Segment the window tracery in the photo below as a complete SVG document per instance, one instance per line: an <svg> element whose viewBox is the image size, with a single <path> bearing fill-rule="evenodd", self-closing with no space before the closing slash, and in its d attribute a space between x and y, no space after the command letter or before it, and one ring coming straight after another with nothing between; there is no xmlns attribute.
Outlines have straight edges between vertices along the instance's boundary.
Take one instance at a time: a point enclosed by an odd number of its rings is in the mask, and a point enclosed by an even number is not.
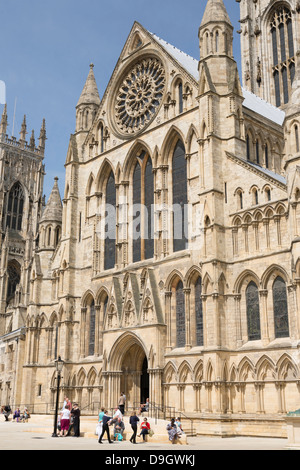
<svg viewBox="0 0 300 470"><path fill-rule="evenodd" d="M271 29L273 57L273 72L275 92L276 106L280 106L288 102L291 88L295 75L295 61L294 44L292 18L292 11L285 6L281 5L274 12L272 16L270 25Z"/></svg>
<svg viewBox="0 0 300 470"><path fill-rule="evenodd" d="M132 135L144 129L155 117L162 101L166 82L165 77L165 72L162 63L157 58L145 58L134 65L124 78L117 93L115 104L115 119L118 129L123 134Z"/></svg>

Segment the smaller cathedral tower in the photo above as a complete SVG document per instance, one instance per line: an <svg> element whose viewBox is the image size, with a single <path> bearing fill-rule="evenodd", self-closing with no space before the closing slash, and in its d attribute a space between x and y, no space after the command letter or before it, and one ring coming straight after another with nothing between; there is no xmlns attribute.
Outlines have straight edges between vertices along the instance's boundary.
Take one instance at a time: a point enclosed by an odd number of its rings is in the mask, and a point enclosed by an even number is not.
<svg viewBox="0 0 300 470"><path fill-rule="evenodd" d="M94 64L91 64L89 73L87 79L80 97L76 107L76 134L83 133L85 137L88 131L89 131L98 109L100 104L100 98L96 81L94 73Z"/></svg>

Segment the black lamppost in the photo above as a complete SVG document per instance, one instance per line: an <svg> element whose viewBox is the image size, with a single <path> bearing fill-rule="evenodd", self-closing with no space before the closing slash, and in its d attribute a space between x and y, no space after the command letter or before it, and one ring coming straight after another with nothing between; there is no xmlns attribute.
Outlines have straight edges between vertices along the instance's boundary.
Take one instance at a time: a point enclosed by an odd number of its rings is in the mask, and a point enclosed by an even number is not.
<svg viewBox="0 0 300 470"><path fill-rule="evenodd" d="M64 361L62 360L60 356L59 356L57 360L55 362L57 374L57 387L56 404L55 413L54 426L54 430L52 436L53 437L58 437L57 432L57 419L58 415L59 397L59 391L61 378L61 373L64 365Z"/></svg>

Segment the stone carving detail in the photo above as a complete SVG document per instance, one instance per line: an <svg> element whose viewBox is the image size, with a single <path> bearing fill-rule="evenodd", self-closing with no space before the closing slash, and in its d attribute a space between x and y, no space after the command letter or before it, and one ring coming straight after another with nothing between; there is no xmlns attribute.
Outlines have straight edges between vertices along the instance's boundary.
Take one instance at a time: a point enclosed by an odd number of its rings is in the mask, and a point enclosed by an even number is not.
<svg viewBox="0 0 300 470"><path fill-rule="evenodd" d="M116 118L116 122L119 129L122 133L130 135L137 133L143 129L154 119L156 115L162 100L165 86L165 72L161 62L155 58L146 58L135 64L124 79L118 91L115 104Z"/></svg>

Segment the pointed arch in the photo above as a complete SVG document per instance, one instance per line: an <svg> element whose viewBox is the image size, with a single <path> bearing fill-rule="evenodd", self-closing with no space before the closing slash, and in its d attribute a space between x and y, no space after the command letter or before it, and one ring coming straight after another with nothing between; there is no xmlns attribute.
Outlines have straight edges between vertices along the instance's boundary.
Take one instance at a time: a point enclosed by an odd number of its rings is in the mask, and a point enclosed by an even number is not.
<svg viewBox="0 0 300 470"><path fill-rule="evenodd" d="M297 379L299 376L299 368L294 361L291 356L286 353L284 353L277 362L276 367L278 380Z"/></svg>
<svg viewBox="0 0 300 470"><path fill-rule="evenodd" d="M168 384L172 383L176 383L178 380L178 375L177 368L174 362L173 361L169 361L166 365L164 369L163 376L164 383Z"/></svg>
<svg viewBox="0 0 300 470"><path fill-rule="evenodd" d="M95 186L96 192L100 192L105 193L105 191L110 174L112 173L115 179L115 173L116 175L115 169L111 161L106 158L102 161L102 163L96 177L95 182Z"/></svg>
<svg viewBox="0 0 300 470"><path fill-rule="evenodd" d="M244 357L240 362L237 369L237 374L238 372L237 378L239 382L244 382L251 381L255 379L255 367L251 360L247 357Z"/></svg>
<svg viewBox="0 0 300 470"><path fill-rule="evenodd" d="M199 360L195 366L193 374L194 376L194 381L197 383L199 383L203 381L204 375L203 377L204 369L203 360Z"/></svg>
<svg viewBox="0 0 300 470"><path fill-rule="evenodd" d="M165 137L162 145L161 152L162 160L159 164L165 164L165 165L169 164L171 159L172 159L175 148L178 141L179 139L183 144L186 140L185 137L180 129L173 125L172 125Z"/></svg>
<svg viewBox="0 0 300 470"><path fill-rule="evenodd" d="M257 379L260 380L265 381L265 380L270 374L272 377L272 379L276 379L276 371L275 373L276 368L275 364L271 358L265 355L263 355L258 361L256 365L257 375Z"/></svg>
<svg viewBox="0 0 300 470"><path fill-rule="evenodd" d="M178 374L179 382L183 382L181 383L187 382L187 379L189 375L190 377L190 381L193 382L194 380L193 375L193 371L191 366L188 361L184 360L181 364L178 369Z"/></svg>

